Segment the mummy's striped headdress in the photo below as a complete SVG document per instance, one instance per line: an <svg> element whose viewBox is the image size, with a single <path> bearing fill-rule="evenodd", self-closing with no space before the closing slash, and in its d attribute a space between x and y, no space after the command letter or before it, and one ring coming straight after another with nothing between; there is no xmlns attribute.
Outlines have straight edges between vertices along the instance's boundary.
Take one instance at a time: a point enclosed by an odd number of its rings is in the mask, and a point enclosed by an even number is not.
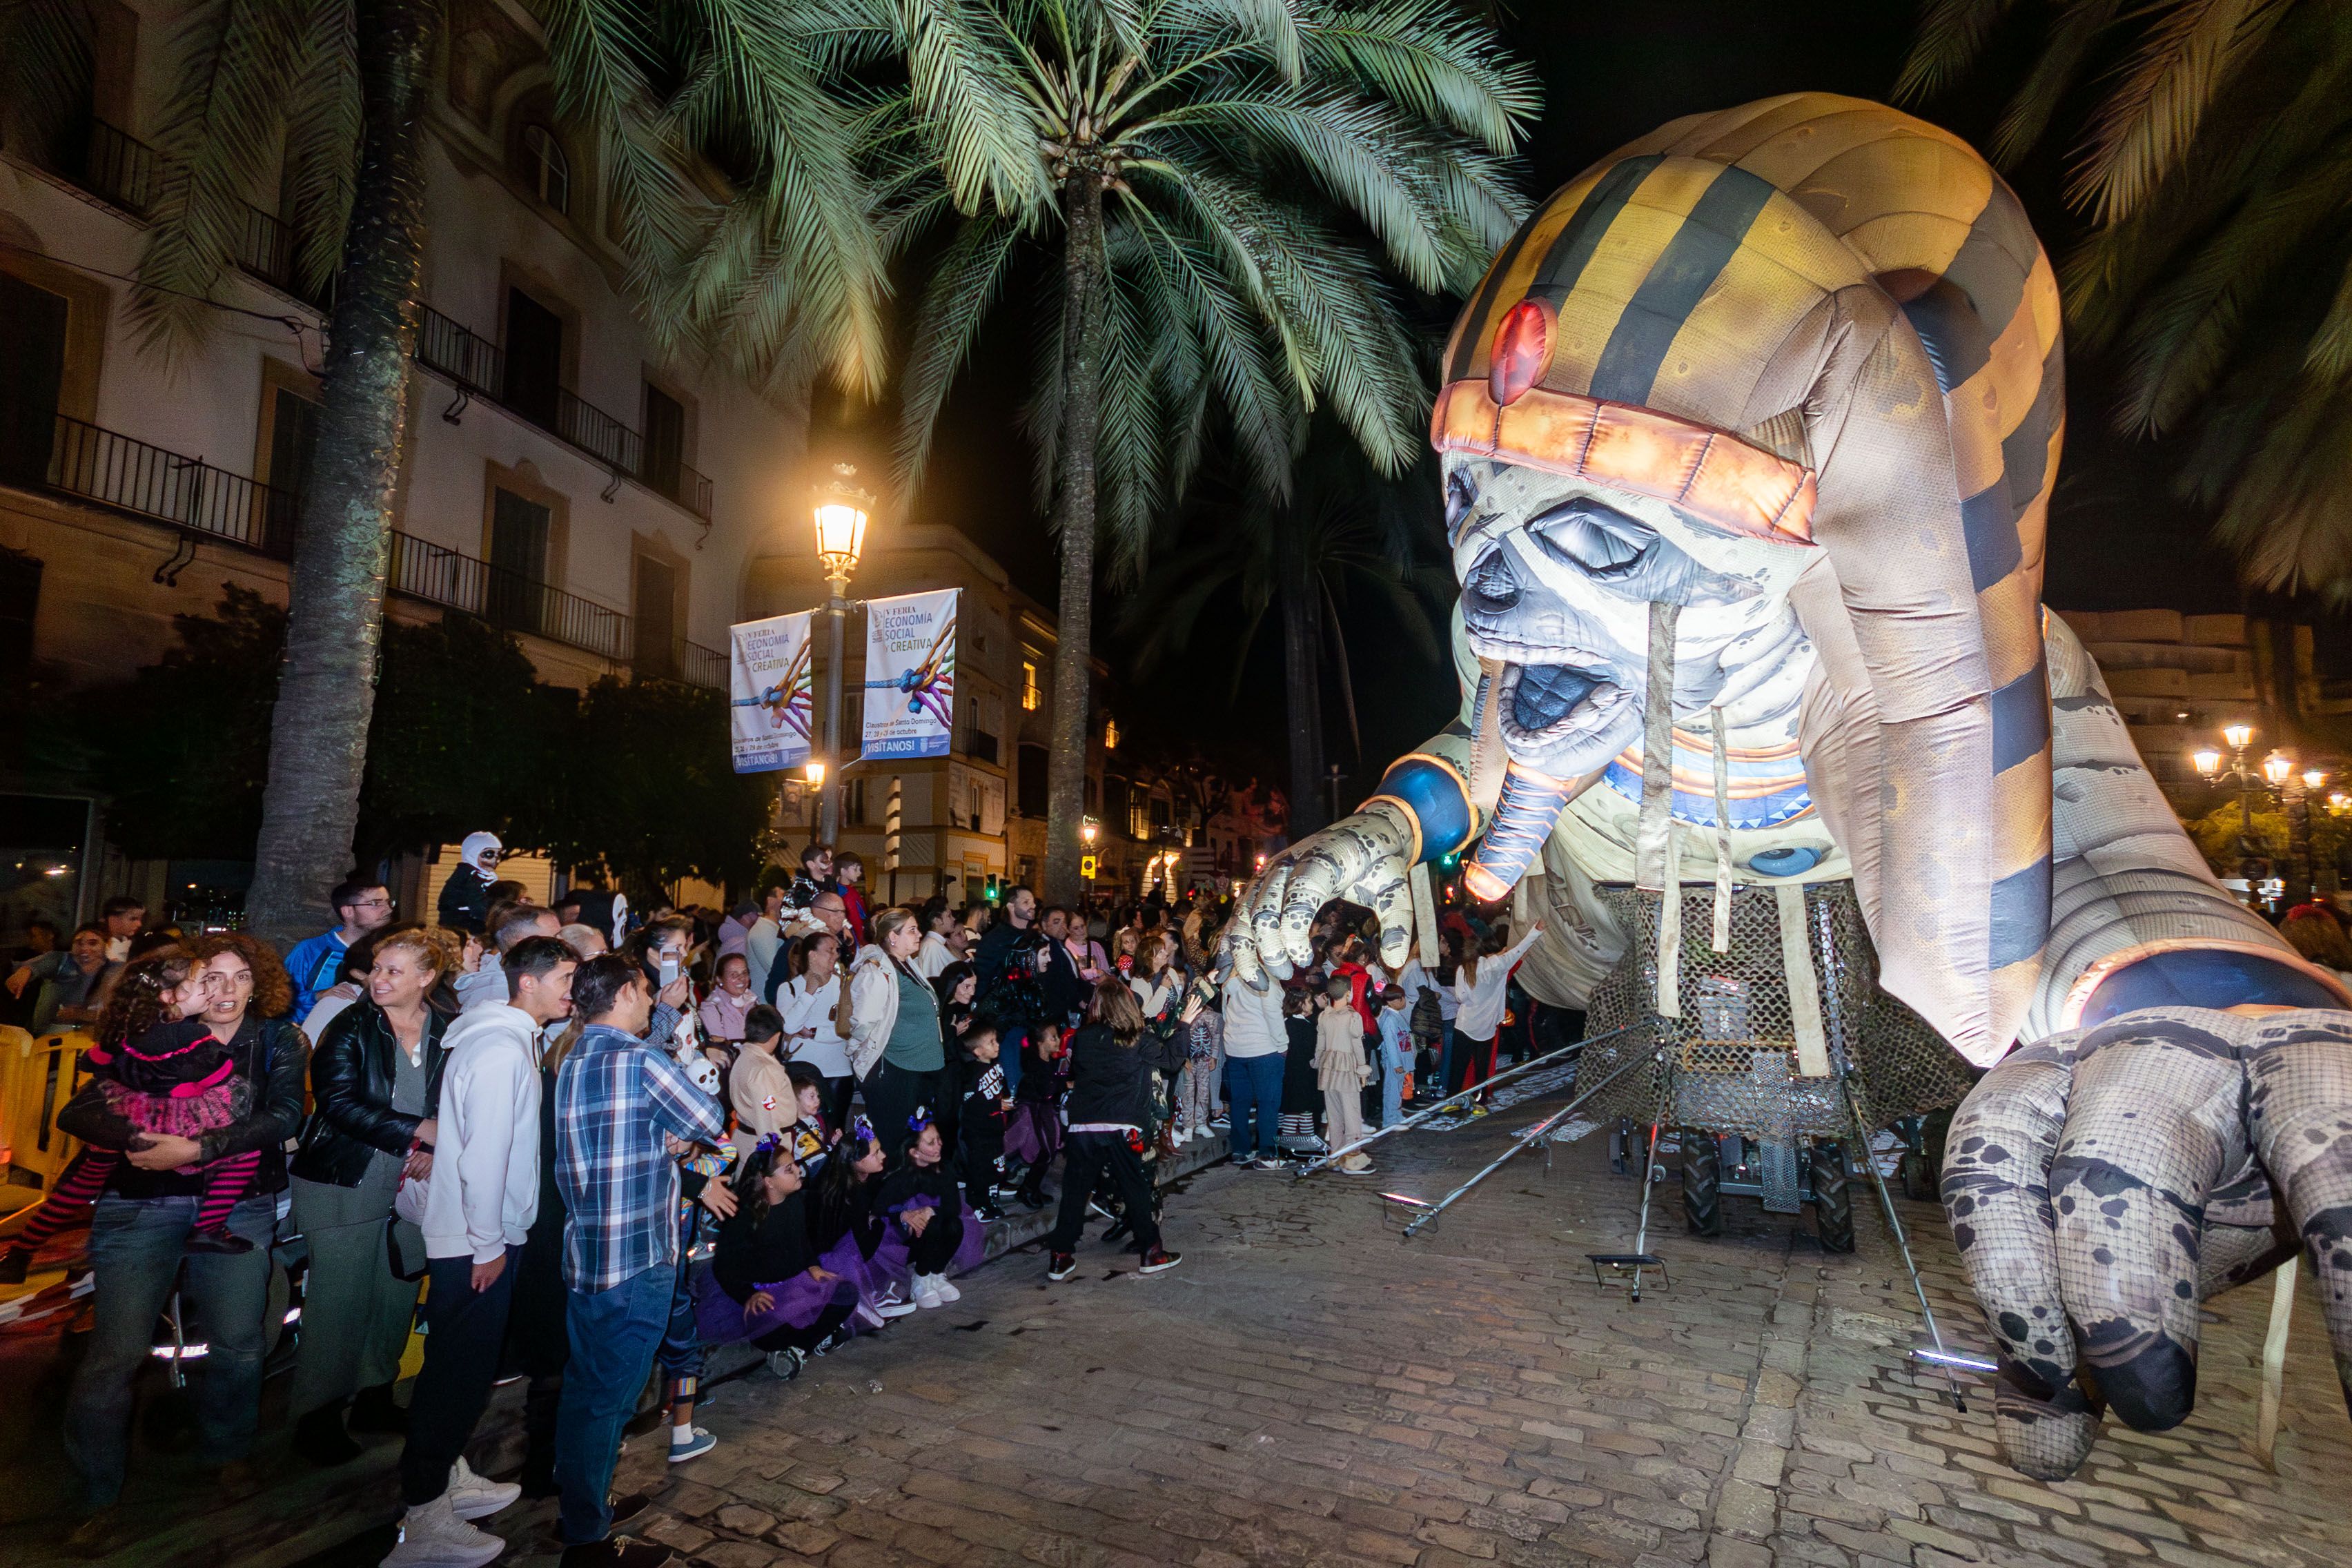
<svg viewBox="0 0 2352 1568"><path fill-rule="evenodd" d="M1492 457L1668 500L1701 523L1817 554L1792 600L1822 662L1803 725L1811 793L1852 859L1887 985L1973 1058L1990 1062L2008 1047L2030 998L2049 923L2051 790L2048 701L2038 613L2045 516L2063 432L2063 364L2055 279L2017 200L1979 155L1952 134L1882 105L1825 94L1798 94L1679 121L1613 154L1554 195L1497 258L1450 340L1432 435L1438 448Z"/></svg>

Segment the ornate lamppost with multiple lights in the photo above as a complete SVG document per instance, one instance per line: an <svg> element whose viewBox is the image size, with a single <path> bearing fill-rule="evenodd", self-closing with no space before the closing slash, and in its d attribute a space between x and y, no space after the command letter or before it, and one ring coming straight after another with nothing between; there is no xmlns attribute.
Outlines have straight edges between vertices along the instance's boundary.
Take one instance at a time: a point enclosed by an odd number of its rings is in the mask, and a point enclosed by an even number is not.
<svg viewBox="0 0 2352 1568"><path fill-rule="evenodd" d="M834 464L834 479L817 489L814 515L817 552L827 582L828 657L826 671L826 713L824 747L807 768L811 785L821 791L817 838L829 847L836 842L839 822L841 726L844 677L845 621L852 602L846 598L847 584L858 563L874 495L856 485L855 465Z"/></svg>
<svg viewBox="0 0 2352 1568"><path fill-rule="evenodd" d="M2237 784L2241 809L2240 872L2253 895L2269 861L2263 847L2253 837L2252 804L2257 791L2277 801L2288 821L2290 869L2295 884L2283 889L2286 902L2293 903L2311 896L2312 858L2308 810L2309 800L2327 781L2326 770L2315 766L2298 770L2293 756L2273 749L2256 768L2248 766L2247 753L2254 733L2252 726L2233 722L2221 728L2228 753L2208 746L2192 752L2191 761L2200 775L2216 785Z"/></svg>

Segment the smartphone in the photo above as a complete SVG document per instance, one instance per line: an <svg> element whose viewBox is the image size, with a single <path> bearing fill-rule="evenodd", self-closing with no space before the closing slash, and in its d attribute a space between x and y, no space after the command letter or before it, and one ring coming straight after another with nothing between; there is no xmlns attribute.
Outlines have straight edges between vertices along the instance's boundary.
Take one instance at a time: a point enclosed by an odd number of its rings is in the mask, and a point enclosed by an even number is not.
<svg viewBox="0 0 2352 1568"><path fill-rule="evenodd" d="M675 984L679 977L680 972L678 961L675 956L664 955L661 959L659 969L661 983L664 988Z"/></svg>

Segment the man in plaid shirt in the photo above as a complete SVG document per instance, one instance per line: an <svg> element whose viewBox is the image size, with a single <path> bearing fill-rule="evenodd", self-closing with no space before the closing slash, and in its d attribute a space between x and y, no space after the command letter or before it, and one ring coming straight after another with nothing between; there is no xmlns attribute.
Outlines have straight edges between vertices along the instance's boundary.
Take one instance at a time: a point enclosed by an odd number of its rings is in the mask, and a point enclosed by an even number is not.
<svg viewBox="0 0 2352 1568"><path fill-rule="evenodd" d="M653 1544L608 1539L612 1514L607 1495L623 1427L632 1415L669 1319L679 1261L677 1145L722 1140L724 1111L661 1049L638 1037L653 1014L653 994L637 963L622 954L605 954L582 964L572 982L574 1011L587 1026L560 1068L555 1090L556 1178L567 1208L563 1257L571 1351L557 1423L555 1473L561 1494L565 1564L660 1563L671 1554Z"/></svg>

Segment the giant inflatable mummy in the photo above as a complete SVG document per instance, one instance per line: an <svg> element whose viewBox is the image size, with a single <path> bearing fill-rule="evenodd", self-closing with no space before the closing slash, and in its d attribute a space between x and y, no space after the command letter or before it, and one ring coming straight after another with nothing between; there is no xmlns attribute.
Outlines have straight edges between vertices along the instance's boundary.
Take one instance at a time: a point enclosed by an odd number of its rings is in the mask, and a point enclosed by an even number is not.
<svg viewBox="0 0 2352 1568"><path fill-rule="evenodd" d="M2200 1300L2309 1248L2341 1373L2352 1369L2352 998L2220 888L2144 770L2091 658L2039 601L2045 521L2063 426L2059 297L2050 265L2011 192L1963 141L1883 105L1801 94L1669 123L1557 192L1499 255L1453 332L1433 421L1461 598L1453 640L1465 698L1457 721L1391 767L1370 801L1290 849L1252 886L1228 941L1238 979L1256 986L1306 961L1317 909L1341 897L1378 911L1387 962L1402 962L1411 940L1410 867L1468 849L1467 887L1490 900L1538 873L1546 932L1521 973L1539 1000L1580 1007L1627 945L1600 886L1851 881L1885 987L1984 1074L1954 1118L1942 1191L1957 1242L2000 1355L1996 1421L2010 1462L2038 1477L2069 1475L2087 1454L2105 1408L2142 1430L2175 1426L2193 1406Z"/></svg>

